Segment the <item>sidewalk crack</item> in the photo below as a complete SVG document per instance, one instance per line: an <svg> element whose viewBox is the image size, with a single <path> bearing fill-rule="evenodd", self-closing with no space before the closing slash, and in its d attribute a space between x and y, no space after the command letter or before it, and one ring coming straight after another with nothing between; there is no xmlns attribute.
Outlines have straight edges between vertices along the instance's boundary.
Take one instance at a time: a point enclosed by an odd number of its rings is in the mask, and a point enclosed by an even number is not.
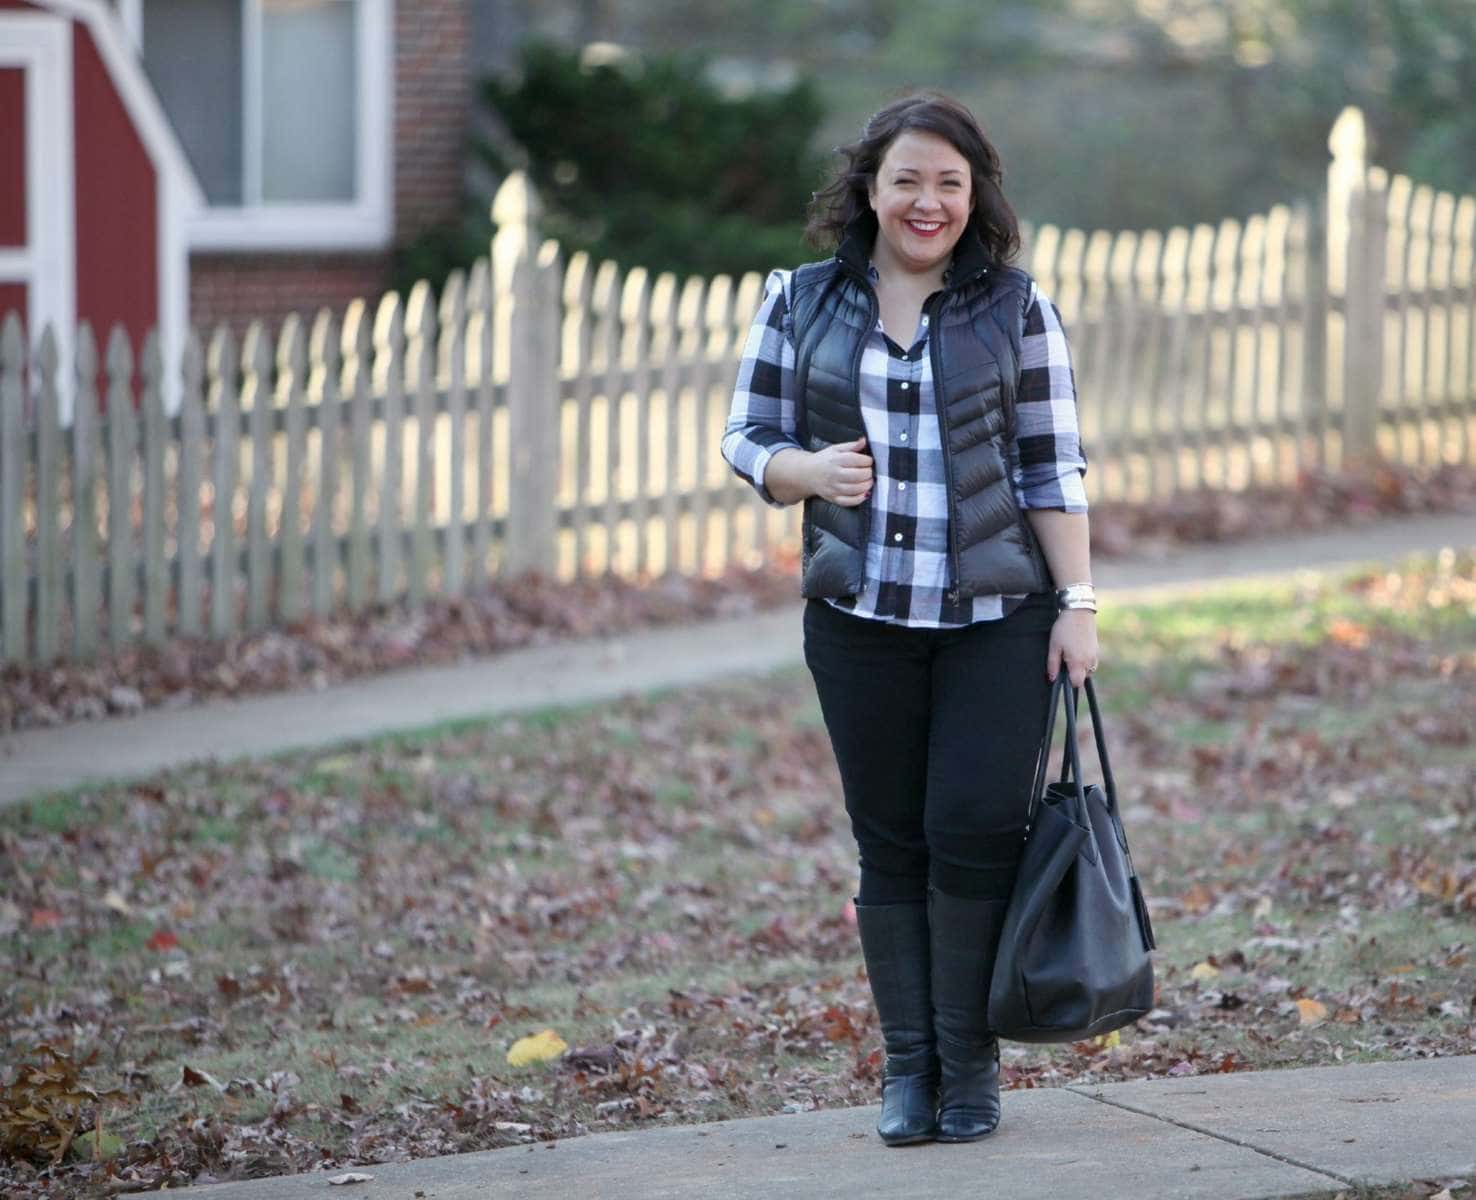
<svg viewBox="0 0 1476 1200"><path fill-rule="evenodd" d="M1072 1085L1066 1085L1065 1090L1088 1099L1156 1120L1249 1150L1261 1155L1326 1177L1348 1186L1358 1186L1357 1180L1268 1149L1209 1128L1130 1105Z"/></svg>

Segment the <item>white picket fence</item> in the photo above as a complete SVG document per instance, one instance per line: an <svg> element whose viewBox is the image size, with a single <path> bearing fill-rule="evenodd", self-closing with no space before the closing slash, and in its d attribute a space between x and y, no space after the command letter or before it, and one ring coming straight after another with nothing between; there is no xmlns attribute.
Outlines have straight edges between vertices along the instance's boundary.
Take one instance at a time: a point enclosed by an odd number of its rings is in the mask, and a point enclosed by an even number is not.
<svg viewBox="0 0 1476 1200"><path fill-rule="evenodd" d="M239 346L226 328L188 342L181 364L164 364L152 335L138 355L119 329L100 351L89 328L76 331L74 362L60 363L51 329L28 348L13 314L0 332L0 661L43 661L180 635L222 638L279 622L435 594L455 596L484 581L536 570L549 576L703 574L762 561L796 540L800 510L765 507L718 456L738 354L761 293L761 276L677 279L561 253L540 235L538 197L518 175L497 194L492 252L435 297L428 285L304 323L290 318L274 336L258 322ZM1476 199L1433 193L1364 163L1361 118L1350 109L1334 128L1328 194L1320 205L1281 206L1249 221L1141 234L1029 229L1025 263L1061 308L1073 347L1092 499L1152 500L1195 488L1290 482L1307 465L1348 467L1377 454L1406 463L1471 462L1476 410Z"/></svg>
<svg viewBox="0 0 1476 1200"><path fill-rule="evenodd" d="M1083 436L1089 452L1088 491L1093 498L1148 500L1199 487L1231 488L1289 483L1307 466L1346 468L1377 455L1412 466L1471 461L1476 419L1476 278L1476 197L1440 193L1367 164L1363 115L1349 108L1332 128L1328 190L1320 202L1282 205L1248 219L1141 233L1040 229L1026 255L1029 268L1060 307L1071 339Z"/></svg>

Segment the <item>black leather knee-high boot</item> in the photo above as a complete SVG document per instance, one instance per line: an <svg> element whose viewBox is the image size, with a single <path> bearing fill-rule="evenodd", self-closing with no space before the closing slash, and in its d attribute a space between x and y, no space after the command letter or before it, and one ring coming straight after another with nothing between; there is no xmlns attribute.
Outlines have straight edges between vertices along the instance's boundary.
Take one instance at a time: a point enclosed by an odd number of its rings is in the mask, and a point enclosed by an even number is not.
<svg viewBox="0 0 1476 1200"><path fill-rule="evenodd" d="M882 1109L877 1132L887 1145L902 1145L932 1140L936 1131L935 1114L938 1080L938 1067L933 1035L928 907L924 902L855 906L861 944L887 1055L882 1086Z"/></svg>
<svg viewBox="0 0 1476 1200"><path fill-rule="evenodd" d="M972 1141L994 1132L1000 1119L998 1042L988 1027L988 996L1007 901L956 897L930 887L928 892L934 1029L940 1065L940 1089L937 1141L952 1142Z"/></svg>

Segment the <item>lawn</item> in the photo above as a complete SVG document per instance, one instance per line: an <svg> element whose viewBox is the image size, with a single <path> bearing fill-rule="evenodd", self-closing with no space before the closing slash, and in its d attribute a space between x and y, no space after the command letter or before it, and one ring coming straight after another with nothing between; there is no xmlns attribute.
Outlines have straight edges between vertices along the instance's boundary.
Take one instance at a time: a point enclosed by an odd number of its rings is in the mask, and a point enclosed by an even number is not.
<svg viewBox="0 0 1476 1200"><path fill-rule="evenodd" d="M79 1193L117 1191L123 1178L170 1185L498 1147L612 1129L876 1102L882 1056L853 924L854 850L809 676L792 670L716 686L476 723L244 765L181 770L138 784L49 796L0 813L0 931L12 969L0 989L0 1084L15 1083L22 1062L112 1096L75 1108L80 1138L53 1174ZM1476 557L1445 552L1360 576L1238 588L1103 613L1100 688L1128 830L1160 935L1158 1009L1135 1027L1097 1043L1005 1049L1006 1082L1015 1087L1476 1052ZM514 1042L552 1029L568 1048L551 1061L509 1066ZM18 1086L0 1108L0 1134L15 1155L44 1123L21 1120ZM16 1157L0 1168L0 1187L42 1196L41 1168ZM69 1104L54 1096L41 1110L65 1118Z"/></svg>

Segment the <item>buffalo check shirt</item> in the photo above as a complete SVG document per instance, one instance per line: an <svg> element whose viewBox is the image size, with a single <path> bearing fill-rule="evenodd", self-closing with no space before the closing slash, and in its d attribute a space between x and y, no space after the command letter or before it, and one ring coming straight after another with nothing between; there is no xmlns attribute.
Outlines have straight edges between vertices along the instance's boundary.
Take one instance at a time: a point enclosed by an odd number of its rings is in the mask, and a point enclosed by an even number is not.
<svg viewBox="0 0 1476 1200"><path fill-rule="evenodd" d="M863 348L860 370L860 407L875 474L863 588L856 596L828 599L834 607L862 617L910 627L952 628L1005 617L1024 599L1024 595L986 595L949 600L952 585L944 465L928 345L928 316L923 313L907 350L888 336L879 317ZM1016 500L1020 507L1086 512L1087 502L1081 478L1087 466L1080 444L1073 371L1059 311L1033 284L1025 315L1015 431L1005 444ZM764 487L765 471L772 456L784 447L803 449L796 438L795 345L789 306L790 271L776 270L768 276L764 297L746 339L720 452L770 505L781 506Z"/></svg>

